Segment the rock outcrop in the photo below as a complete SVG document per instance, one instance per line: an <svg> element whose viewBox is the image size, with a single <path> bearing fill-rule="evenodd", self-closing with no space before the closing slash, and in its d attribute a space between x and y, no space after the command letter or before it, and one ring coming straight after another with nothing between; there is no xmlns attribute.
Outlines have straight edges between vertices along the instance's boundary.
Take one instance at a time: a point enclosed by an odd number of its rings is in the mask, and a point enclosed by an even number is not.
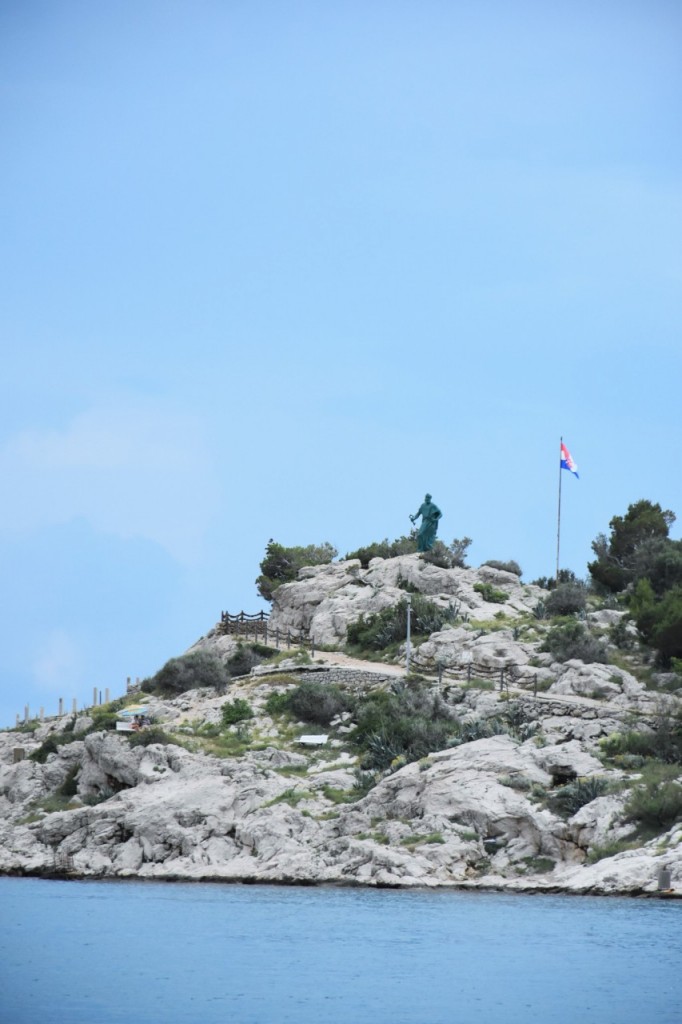
<svg viewBox="0 0 682 1024"><path fill-rule="evenodd" d="M614 666L552 663L527 627L537 590L498 570L442 570L412 555L386 560L375 559L365 571L356 560L303 570L298 581L279 588L273 612L273 627L314 633L319 642L337 643L351 620L403 600L406 582L440 603L457 602L463 613L454 626L434 634L414 650L414 667L425 674L449 714L453 732L447 746L409 764L399 758L369 784L359 765L352 714L342 712L325 727L326 742L310 749L297 742L311 725L277 721L267 697L305 679L342 687L355 697L405 683L401 666L359 662L337 652L260 667L232 684L226 696L199 689L168 699L149 696L150 714L168 733L164 742L132 746L126 736L68 716L23 733L0 732L0 872L65 876L357 884L399 886L455 886L593 893L656 893L660 869L671 872L673 888L682 889L682 822L652 839L639 838L625 811L629 783L638 776L638 766L606 768L600 756L603 738L638 721L653 730L664 698L648 693L633 674ZM514 667L513 685L501 692L462 678L468 667L480 673ZM247 701L254 715L244 726L222 727L222 705L237 698ZM211 630L197 645L226 658L236 641ZM485 602L474 586L484 581L507 593L505 604ZM583 795L570 807L556 799L574 783ZM664 711L679 715L679 698L668 696ZM227 736L232 746L220 746L216 738Z"/></svg>

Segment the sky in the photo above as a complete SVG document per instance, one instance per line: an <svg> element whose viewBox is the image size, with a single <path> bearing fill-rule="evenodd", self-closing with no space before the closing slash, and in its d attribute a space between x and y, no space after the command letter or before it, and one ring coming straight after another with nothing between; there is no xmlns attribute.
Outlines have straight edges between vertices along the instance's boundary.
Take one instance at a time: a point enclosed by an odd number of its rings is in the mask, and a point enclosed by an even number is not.
<svg viewBox="0 0 682 1024"><path fill-rule="evenodd" d="M144 679L207 632L225 611L264 608L254 583L269 538L291 545L332 542L342 556L367 542L404 535L427 490L441 509L441 539L472 537L468 563L516 559L527 582L556 569L560 437L577 462L580 478L562 473L561 565L584 577L593 539L633 502L646 498L681 515L680 430L682 235L682 6L675 0L419 0L348 0L342 3L219 0L1 0L0 5L0 476L4 487L0 511L0 725L14 725L16 714L92 702L93 687L120 696L127 677Z"/></svg>

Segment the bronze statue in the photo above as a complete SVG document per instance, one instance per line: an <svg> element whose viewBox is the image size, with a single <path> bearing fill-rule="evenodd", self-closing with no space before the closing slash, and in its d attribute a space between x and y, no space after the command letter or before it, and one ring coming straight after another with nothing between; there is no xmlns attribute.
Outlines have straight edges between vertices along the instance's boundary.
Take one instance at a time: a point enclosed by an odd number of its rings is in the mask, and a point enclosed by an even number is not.
<svg viewBox="0 0 682 1024"><path fill-rule="evenodd" d="M425 498L417 513L409 517L413 524L420 515L423 518L417 534L418 548L419 552L425 552L431 550L435 542L439 519L441 518L442 514L438 507L432 502L430 494L426 494Z"/></svg>

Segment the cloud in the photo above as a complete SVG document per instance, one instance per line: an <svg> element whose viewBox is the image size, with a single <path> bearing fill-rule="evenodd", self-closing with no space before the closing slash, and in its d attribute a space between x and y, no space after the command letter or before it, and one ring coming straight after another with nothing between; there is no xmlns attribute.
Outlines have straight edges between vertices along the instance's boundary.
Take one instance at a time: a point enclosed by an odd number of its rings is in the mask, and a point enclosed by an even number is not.
<svg viewBox="0 0 682 1024"><path fill-rule="evenodd" d="M142 537L155 541L181 562L191 563L199 555L204 537L217 508L218 494L215 469L203 428L198 418L159 402L126 400L80 413L63 430L27 430L13 436L0 449L0 469L6 493L12 497L0 510L0 528L15 530L34 529L82 517L96 530L125 538Z"/></svg>

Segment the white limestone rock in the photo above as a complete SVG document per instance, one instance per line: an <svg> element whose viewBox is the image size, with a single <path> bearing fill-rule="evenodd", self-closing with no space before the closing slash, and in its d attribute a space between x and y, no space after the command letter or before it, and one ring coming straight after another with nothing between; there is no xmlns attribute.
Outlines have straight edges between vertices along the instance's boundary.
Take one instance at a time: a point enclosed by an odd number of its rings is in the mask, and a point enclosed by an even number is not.
<svg viewBox="0 0 682 1024"><path fill-rule="evenodd" d="M512 617L531 610L537 602L540 592L536 587L521 585L517 575L483 566L479 569L443 569L425 562L418 553L388 559L374 558L364 570L357 559L302 569L297 581L283 585L275 591L269 629L309 632L321 644L336 644L345 639L347 626L362 614L369 615L404 600L405 593L401 585L409 584L438 604L457 606L461 612L473 613L482 618L491 618L501 610ZM509 594L504 605L487 603L473 587L486 582Z"/></svg>
<svg viewBox="0 0 682 1024"><path fill-rule="evenodd" d="M549 693L558 694L566 694L610 700L624 696L630 699L638 697L645 693L645 686L625 670L602 664L586 664L577 659L572 659L557 667L557 680L549 687Z"/></svg>

